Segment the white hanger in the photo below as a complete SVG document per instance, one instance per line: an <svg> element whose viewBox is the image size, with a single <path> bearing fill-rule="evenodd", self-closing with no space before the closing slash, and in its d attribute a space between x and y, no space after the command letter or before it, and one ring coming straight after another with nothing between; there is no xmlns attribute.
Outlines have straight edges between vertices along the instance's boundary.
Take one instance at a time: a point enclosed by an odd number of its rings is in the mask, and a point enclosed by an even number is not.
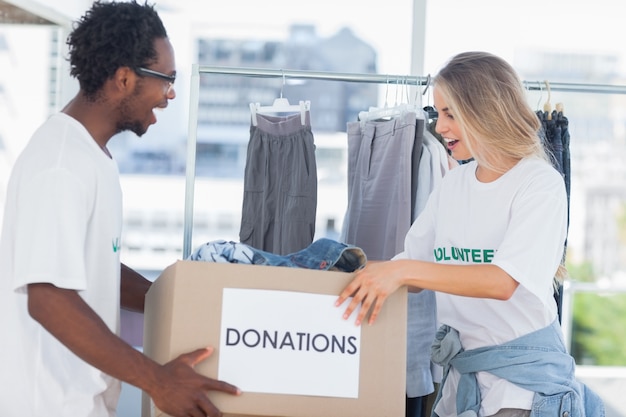
<svg viewBox="0 0 626 417"><path fill-rule="evenodd" d="M310 100L303 101L301 100L298 105L291 105L287 98L283 98L283 89L285 82L285 76L283 72L283 84L281 87L280 97L276 98L271 106L261 106L260 103L250 103L250 107L253 126L257 126L257 114L276 113L287 113L300 112L302 125L306 125L306 112L310 110Z"/></svg>
<svg viewBox="0 0 626 417"><path fill-rule="evenodd" d="M310 101L299 101L299 105L291 105L286 98L281 97L276 99L275 99L272 106L261 106L260 103L250 103L250 107L252 118L252 124L257 127L257 114L274 113L287 113L300 112L302 125L306 125L306 112L310 110Z"/></svg>
<svg viewBox="0 0 626 417"><path fill-rule="evenodd" d="M387 100L388 92L388 78L387 81L387 89L385 97L385 105L381 108L370 107L368 111L363 111L359 112L359 120L363 122L380 119L391 118L403 115L409 112L415 112L417 118L423 118L423 112L421 109L421 105L416 102L412 104L407 102L398 104L397 96L395 106L388 106ZM403 86L406 90L406 76L403 81Z"/></svg>
<svg viewBox="0 0 626 417"><path fill-rule="evenodd" d="M405 114L408 109L409 105L405 103L391 107L375 108L371 107L369 111L363 111L359 112L359 120L364 121L378 120L379 119L390 118L404 114Z"/></svg>

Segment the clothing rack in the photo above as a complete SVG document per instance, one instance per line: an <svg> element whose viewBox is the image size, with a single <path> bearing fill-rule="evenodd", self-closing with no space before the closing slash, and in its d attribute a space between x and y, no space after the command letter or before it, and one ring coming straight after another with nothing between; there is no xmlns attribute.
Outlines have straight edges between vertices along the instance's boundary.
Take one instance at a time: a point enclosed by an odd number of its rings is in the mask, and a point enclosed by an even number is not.
<svg viewBox="0 0 626 417"><path fill-rule="evenodd" d="M191 252L193 216L194 186L195 179L197 130L199 98L200 74L236 75L249 77L264 78L301 79L308 79L332 81L415 86L423 86L427 88L430 82L430 76L352 73L325 72L301 70L205 66L193 63L190 86L190 98L186 168L184 224L183 259L187 258ZM585 84L579 83L565 83L542 81L523 81L524 87L530 91L551 91L606 94L626 94L626 85Z"/></svg>
<svg viewBox="0 0 626 417"><path fill-rule="evenodd" d="M332 81L368 83L387 84L391 85L426 86L430 83L430 76L391 75L379 74L351 73L322 72L299 70L286 70L234 67L224 67L202 66L193 63L191 78L188 135L186 169L184 224L183 259L187 258L191 252L193 216L194 188L195 178L197 131L200 79L200 74L238 75L258 78L309 79Z"/></svg>
<svg viewBox="0 0 626 417"><path fill-rule="evenodd" d="M567 83L540 81L523 81L522 83L527 90L534 91L551 91L570 92L585 93L608 94L626 94L626 85L589 84L579 83Z"/></svg>

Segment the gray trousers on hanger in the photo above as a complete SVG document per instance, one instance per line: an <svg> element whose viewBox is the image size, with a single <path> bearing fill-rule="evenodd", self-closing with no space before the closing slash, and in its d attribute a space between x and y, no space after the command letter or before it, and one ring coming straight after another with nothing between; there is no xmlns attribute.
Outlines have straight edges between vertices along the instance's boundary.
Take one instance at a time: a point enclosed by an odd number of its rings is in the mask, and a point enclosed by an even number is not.
<svg viewBox="0 0 626 417"><path fill-rule="evenodd" d="M348 123L348 179L349 201L342 233L343 242L354 244L364 249L368 259L387 260L404 250L404 240L413 220L417 193L418 171L425 131L425 120L417 119L415 112L388 121L358 122ZM434 390L431 371L430 348L436 329L434 292L422 291L408 296L407 349L407 411L411 417L422 416L425 408L426 396Z"/></svg>
<svg viewBox="0 0 626 417"><path fill-rule="evenodd" d="M314 140L310 124L309 112L307 112L305 126L301 122L300 114L278 117L257 114L257 126L251 125L244 179L244 191L240 232L240 242L261 250L282 255L296 252L310 245L314 239L317 201L317 175Z"/></svg>
<svg viewBox="0 0 626 417"><path fill-rule="evenodd" d="M416 113L408 113L390 120L359 122L351 122L347 124L348 143L348 207L342 229L342 242L356 245L362 248L370 260L387 260L403 250L405 236L411 226L412 190L412 151L415 143L416 125Z"/></svg>

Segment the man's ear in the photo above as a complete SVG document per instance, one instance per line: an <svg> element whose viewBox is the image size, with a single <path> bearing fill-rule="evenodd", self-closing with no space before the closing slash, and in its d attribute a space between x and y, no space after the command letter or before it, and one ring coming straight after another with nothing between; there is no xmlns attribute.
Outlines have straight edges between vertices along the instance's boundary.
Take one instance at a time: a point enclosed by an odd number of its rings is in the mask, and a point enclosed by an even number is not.
<svg viewBox="0 0 626 417"><path fill-rule="evenodd" d="M123 95L129 94L135 89L137 82L138 74L129 67L124 66L117 69L113 77L113 83L116 91Z"/></svg>

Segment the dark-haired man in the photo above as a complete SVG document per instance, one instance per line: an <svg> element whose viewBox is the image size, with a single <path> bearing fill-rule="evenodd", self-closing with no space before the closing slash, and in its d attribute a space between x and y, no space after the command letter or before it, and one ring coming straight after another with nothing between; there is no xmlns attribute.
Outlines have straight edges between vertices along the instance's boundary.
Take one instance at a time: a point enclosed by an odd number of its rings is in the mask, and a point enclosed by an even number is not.
<svg viewBox="0 0 626 417"><path fill-rule="evenodd" d="M117 337L120 306L141 312L150 282L120 262L122 199L117 167L107 149L107 142L117 133L129 130L141 136L156 120L152 110L166 107L174 97L175 63L173 50L164 27L153 6L131 2L96 2L77 23L68 40L71 74L79 80L80 90L61 112L52 116L36 131L16 163L8 186L0 255L0 416L53 417L115 416L121 380L136 386L149 394L160 409L173 416L216 416L221 415L205 394L211 389L238 395L239 390L234 386L202 376L193 370L193 366L211 355L211 348L205 348L183 355L164 365L157 364Z"/></svg>

